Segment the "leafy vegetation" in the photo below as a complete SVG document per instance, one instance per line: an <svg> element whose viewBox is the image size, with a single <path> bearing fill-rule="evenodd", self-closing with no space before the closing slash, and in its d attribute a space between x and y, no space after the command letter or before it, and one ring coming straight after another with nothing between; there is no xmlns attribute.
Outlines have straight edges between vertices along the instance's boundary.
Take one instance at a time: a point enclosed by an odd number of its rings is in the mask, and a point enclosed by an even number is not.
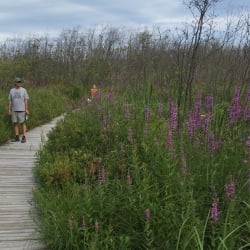
<svg viewBox="0 0 250 250"><path fill-rule="evenodd" d="M51 249L243 249L249 247L250 228L249 171L250 149L249 125L250 90L239 98L237 88L231 102L225 103L215 97L199 94L192 109L187 116L181 118L182 122L178 125L176 103L172 101L166 104L158 98L157 91L152 91L147 103L143 92L128 102L115 91L106 95L101 94L93 101L79 110L66 116L49 135L49 141L39 153L39 159L35 172L39 185L35 191L34 196L42 218L41 228L44 238ZM132 89L122 96L133 96ZM222 116L221 103L227 107Z"/></svg>
<svg viewBox="0 0 250 250"><path fill-rule="evenodd" d="M250 61L249 38L249 15L243 13L234 21L229 19L224 31L219 32L209 11L218 0L190 0L188 6L194 16L193 22L173 31L156 28L134 31L111 27L105 27L82 32L78 29L64 30L58 38L40 37L25 39L10 39L0 44L0 105L3 111L0 115L0 144L6 141L14 134L7 112L7 96L14 76L21 76L30 96L30 118L28 122L28 130L64 113L65 117L49 135L49 140L38 153L38 161L34 172L38 185L34 192L34 199L41 216L41 230L44 240L51 249L249 249L250 232L249 168L250 156L250 94L249 77ZM96 99L88 102L90 86L95 83L99 89Z"/></svg>

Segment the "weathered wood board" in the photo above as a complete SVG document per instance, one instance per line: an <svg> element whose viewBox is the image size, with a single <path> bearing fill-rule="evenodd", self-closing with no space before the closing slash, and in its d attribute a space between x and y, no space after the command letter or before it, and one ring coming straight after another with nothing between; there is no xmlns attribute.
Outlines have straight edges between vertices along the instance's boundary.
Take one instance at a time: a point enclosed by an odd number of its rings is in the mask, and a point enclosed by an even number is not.
<svg viewBox="0 0 250 250"><path fill-rule="evenodd" d="M27 132L27 142L25 143L10 141L0 147L0 250L39 250L48 249L39 241L39 233L38 226L36 222L36 212L32 204L32 190L35 185L35 181L33 177L33 170L36 160L36 153L46 141L48 132L55 126L60 116L49 123L31 130Z"/></svg>

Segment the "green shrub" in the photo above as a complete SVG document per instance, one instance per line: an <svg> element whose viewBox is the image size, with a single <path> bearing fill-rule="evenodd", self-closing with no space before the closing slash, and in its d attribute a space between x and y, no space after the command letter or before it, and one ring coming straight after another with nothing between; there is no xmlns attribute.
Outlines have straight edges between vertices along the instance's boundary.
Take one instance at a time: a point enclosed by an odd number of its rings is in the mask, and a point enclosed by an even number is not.
<svg viewBox="0 0 250 250"><path fill-rule="evenodd" d="M182 122L177 128L173 128L170 106L162 100L155 99L154 92L146 92L146 104L144 97L139 95L134 99L125 92L122 96L117 95L110 99L104 95L78 110L67 115L49 135L49 141L39 153L39 160L35 169L35 173L39 185L34 194L35 200L42 216L41 227L44 239L52 249L225 249L238 249L249 246L248 240L249 236L249 179L246 164L250 156L249 150L246 146L247 137L250 133L249 128L242 119L235 124L228 123L227 113L220 113L220 105L216 104L215 119L208 120L207 126L198 126L190 135L190 128L187 126L192 109L186 117L180 117ZM158 103L163 103L164 109L162 116L158 115ZM212 210L212 204L216 204L218 211ZM209 117L208 113L200 117ZM129 103L125 97L130 98Z"/></svg>

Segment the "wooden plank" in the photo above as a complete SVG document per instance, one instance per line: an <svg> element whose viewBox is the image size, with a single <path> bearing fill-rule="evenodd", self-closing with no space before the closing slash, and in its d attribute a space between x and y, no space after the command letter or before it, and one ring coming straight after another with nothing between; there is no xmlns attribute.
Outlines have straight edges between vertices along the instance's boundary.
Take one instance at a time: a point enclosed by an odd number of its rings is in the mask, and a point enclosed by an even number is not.
<svg viewBox="0 0 250 250"><path fill-rule="evenodd" d="M46 141L46 135L56 124L56 122L63 117L58 117L49 123L31 130L27 132L27 143L13 142L10 141L0 147L0 249L9 250L49 250L40 241L37 222L36 211L32 204L32 190L35 186L35 181L33 175L33 168L36 162L36 153Z"/></svg>
<svg viewBox="0 0 250 250"><path fill-rule="evenodd" d="M18 250L22 249L31 250L46 250L43 245L36 240L29 240L28 242L26 241L10 241L0 242L0 249L7 250L5 249L12 250Z"/></svg>

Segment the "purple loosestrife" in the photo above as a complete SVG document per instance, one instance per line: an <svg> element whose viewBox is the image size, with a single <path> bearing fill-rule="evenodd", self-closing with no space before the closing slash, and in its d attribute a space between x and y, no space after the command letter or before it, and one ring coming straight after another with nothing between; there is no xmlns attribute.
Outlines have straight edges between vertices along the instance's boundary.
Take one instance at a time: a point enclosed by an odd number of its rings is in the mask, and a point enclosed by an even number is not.
<svg viewBox="0 0 250 250"><path fill-rule="evenodd" d="M218 199L217 194L215 188L215 186L211 186L211 191L213 196L213 200L214 200L212 204L211 205L211 218L213 222L217 222L219 218L218 205Z"/></svg>
<svg viewBox="0 0 250 250"><path fill-rule="evenodd" d="M194 137L195 133L195 131L199 128L204 127L205 118L204 120L200 112L200 111L202 104L202 95L203 94L199 93L197 99L196 104L195 102L193 113L190 115L188 117L186 121L187 130L190 137Z"/></svg>
<svg viewBox="0 0 250 250"><path fill-rule="evenodd" d="M149 221L151 216L151 213L149 208L148 207L145 211L145 215L146 221Z"/></svg>
<svg viewBox="0 0 250 250"><path fill-rule="evenodd" d="M178 112L177 108L173 102L171 102L170 105L170 123L173 130L176 130L178 126Z"/></svg>
<svg viewBox="0 0 250 250"><path fill-rule="evenodd" d="M194 137L195 131L195 122L192 115L191 115L187 118L186 122L187 130L190 137Z"/></svg>
<svg viewBox="0 0 250 250"><path fill-rule="evenodd" d="M233 197L235 193L235 183L232 179L231 182L227 184L224 185L224 189L226 198L229 199L233 198Z"/></svg>
<svg viewBox="0 0 250 250"><path fill-rule="evenodd" d="M206 113L212 113L213 115L214 109L214 97L212 96L206 96L205 99L205 105L204 103Z"/></svg>
<svg viewBox="0 0 250 250"><path fill-rule="evenodd" d="M204 121L206 123L205 126L207 126L207 124L213 120L214 112L214 97L212 96L206 96L205 101L204 107L205 106L206 117Z"/></svg>
<svg viewBox="0 0 250 250"><path fill-rule="evenodd" d="M217 222L219 218L218 206L218 202L216 201L214 201L211 206L211 218L213 222Z"/></svg>
<svg viewBox="0 0 250 250"><path fill-rule="evenodd" d="M204 133L205 139L208 140L208 139L209 135L208 137L209 131L209 124L210 118L208 117L202 118L204 117L201 118L203 126L202 124L202 126Z"/></svg>
<svg viewBox="0 0 250 250"><path fill-rule="evenodd" d="M228 109L229 121L229 123L233 124L237 122L241 115L240 97L240 88L236 88L235 91L233 99L231 104Z"/></svg>

